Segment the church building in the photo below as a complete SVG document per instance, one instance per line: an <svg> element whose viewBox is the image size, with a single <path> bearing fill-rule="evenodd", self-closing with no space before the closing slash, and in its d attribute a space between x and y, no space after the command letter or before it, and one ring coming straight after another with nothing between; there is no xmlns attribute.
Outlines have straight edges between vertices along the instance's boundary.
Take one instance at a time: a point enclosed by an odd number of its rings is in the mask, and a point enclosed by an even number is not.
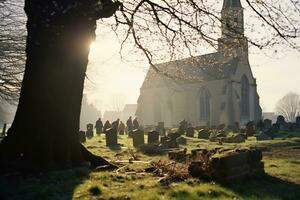
<svg viewBox="0 0 300 200"><path fill-rule="evenodd" d="M248 43L244 33L244 20L243 9L239 0L224 0L223 7L221 12L222 30L221 38L218 39L218 52L159 64L155 66L163 73L157 73L154 69L150 67L140 90L136 114L141 124L145 126L150 125L154 125L158 122L164 122L166 126L171 127L177 124L184 119L196 126L202 126L206 125L215 126L222 124L231 125L238 123L242 126L249 121L257 121L261 119L261 108L259 104L259 96L257 92L257 87L256 80L253 76L249 62L248 55ZM170 75L165 77L164 73Z"/></svg>

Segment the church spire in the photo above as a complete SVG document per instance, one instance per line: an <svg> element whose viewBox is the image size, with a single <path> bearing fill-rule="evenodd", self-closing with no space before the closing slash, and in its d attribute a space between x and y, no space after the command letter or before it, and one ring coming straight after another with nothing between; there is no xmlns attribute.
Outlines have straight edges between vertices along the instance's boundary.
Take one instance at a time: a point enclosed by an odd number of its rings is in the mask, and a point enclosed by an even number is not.
<svg viewBox="0 0 300 200"><path fill-rule="evenodd" d="M222 21L221 30L222 34L218 41L219 42L219 46L218 48L219 52L227 52L241 55L241 52L248 54L248 48L247 41L244 35L244 18L243 9L240 0L224 0L223 3L223 7L221 13L221 23Z"/></svg>
<svg viewBox="0 0 300 200"><path fill-rule="evenodd" d="M223 9L228 8L233 8L231 7L240 8L242 7L241 4L240 0L224 0L223 5Z"/></svg>

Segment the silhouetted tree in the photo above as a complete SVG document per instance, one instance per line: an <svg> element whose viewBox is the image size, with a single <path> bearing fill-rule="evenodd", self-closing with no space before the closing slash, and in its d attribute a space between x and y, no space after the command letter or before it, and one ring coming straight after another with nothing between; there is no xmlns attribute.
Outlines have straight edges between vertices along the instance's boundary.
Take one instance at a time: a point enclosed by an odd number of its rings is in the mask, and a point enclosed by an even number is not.
<svg viewBox="0 0 300 200"><path fill-rule="evenodd" d="M21 4L16 1L12 0L9 1L5 0L0 2L0 102L3 103L6 101L13 103L15 103L18 98L21 86L21 82L24 69L25 57L25 45L26 31L24 23L26 19L22 13L22 8Z"/></svg>
<svg viewBox="0 0 300 200"><path fill-rule="evenodd" d="M298 94L294 93L290 92L292 93L289 93L279 100L276 106L276 112L281 115L285 117L286 120L291 122L295 122L296 118L300 113L300 97Z"/></svg>
<svg viewBox="0 0 300 200"><path fill-rule="evenodd" d="M1 142L0 149L0 156L2 163L9 163L17 161L29 163L36 167L51 168L55 167L70 166L81 163L85 161L90 161L94 166L108 164L103 158L95 156L89 152L84 147L80 145L78 137L80 111L85 74L88 61L89 48L91 41L95 38L96 20L98 19L112 16L119 6L119 3L114 3L109 0L98 1L92 0L63 0L59 1L47 0L25 0L25 10L28 20L27 20L26 63L18 107L15 118L12 125L7 134L8 136Z"/></svg>

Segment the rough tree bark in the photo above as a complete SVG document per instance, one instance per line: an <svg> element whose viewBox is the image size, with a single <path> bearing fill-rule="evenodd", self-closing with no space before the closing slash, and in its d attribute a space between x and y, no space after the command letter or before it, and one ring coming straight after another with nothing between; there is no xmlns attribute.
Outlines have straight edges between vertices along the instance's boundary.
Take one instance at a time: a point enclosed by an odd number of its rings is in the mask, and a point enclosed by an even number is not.
<svg viewBox="0 0 300 200"><path fill-rule="evenodd" d="M79 142L78 137L81 102L84 85L85 74L88 62L89 47L90 43L95 37L96 20L105 17L110 17L119 8L119 3L114 3L110 0L75 0L63 0L59 1L45 0L25 0L25 11L28 18L27 25L27 29L28 33L26 47L26 54L27 58L18 107L15 118L6 138L0 143L0 156L1 162L10 163L15 162L19 163L22 162L38 168L69 167L89 160L93 166L109 164L106 160L87 151Z"/></svg>

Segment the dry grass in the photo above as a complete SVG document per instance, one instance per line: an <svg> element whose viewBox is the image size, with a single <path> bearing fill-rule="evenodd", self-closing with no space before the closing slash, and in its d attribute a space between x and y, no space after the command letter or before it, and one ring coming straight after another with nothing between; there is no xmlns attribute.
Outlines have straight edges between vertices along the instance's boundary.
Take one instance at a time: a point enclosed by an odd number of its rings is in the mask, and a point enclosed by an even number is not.
<svg viewBox="0 0 300 200"><path fill-rule="evenodd" d="M296 138L276 139L277 140L256 142L254 138L250 138L246 143L237 145L233 144L223 144L222 147L246 147L255 146L264 150L264 158L266 174L265 176L223 184L219 184L211 182L204 182L194 179L188 177L187 170L184 164L175 163L167 159L166 155L160 156L147 156L133 149L131 140L124 136L119 136L119 142L121 146L110 148L105 147L104 136L98 136L84 144L94 153L105 156L113 161L122 161L122 168L117 171L109 172L105 172L91 171L85 168L82 168L50 173L32 177L0 177L0 199L18 200L45 199L53 200L88 199L105 199L109 200L118 199L155 200L180 199L184 200L203 199L248 199L252 200L261 199L265 200L270 199L280 200L293 199L297 200L300 199L300 140ZM221 146L219 144L197 139L188 139L188 145L182 147L189 150L201 147L213 148ZM145 169L153 168L146 172Z"/></svg>

